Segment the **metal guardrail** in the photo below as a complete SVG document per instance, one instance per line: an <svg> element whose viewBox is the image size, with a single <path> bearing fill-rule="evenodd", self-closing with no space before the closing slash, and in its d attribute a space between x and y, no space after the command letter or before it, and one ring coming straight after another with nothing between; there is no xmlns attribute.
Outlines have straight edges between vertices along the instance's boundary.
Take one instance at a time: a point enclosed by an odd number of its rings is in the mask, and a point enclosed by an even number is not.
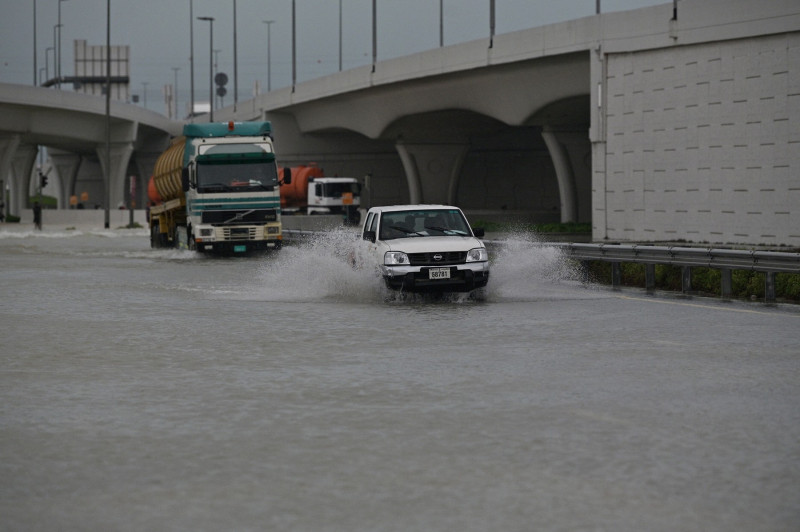
<svg viewBox="0 0 800 532"><path fill-rule="evenodd" d="M655 289L655 265L662 264L682 267L682 291L687 294L692 293L691 280L691 267L703 267L721 270L721 293L723 299L730 299L732 295L732 284L731 271L736 270L749 270L765 273L765 301L770 303L775 301L775 273L800 274L800 253L794 253L756 250L740 250L709 248L645 245L568 243L544 242L540 246L560 248L567 257L581 261L603 261L612 263L612 286L616 288L621 285L621 263L640 263L645 265L645 288L650 292ZM319 231L285 230L283 232L287 240L301 240L323 233ZM495 251L506 243L502 240L483 240L487 247Z"/></svg>
<svg viewBox="0 0 800 532"><path fill-rule="evenodd" d="M690 267L707 267L717 269L748 270L778 273L800 273L800 253L773 252L769 251L719 249L711 248L671 247L644 245L603 244L555 244L563 249L570 257L580 260L600 260L610 262L626 262L650 264L665 264Z"/></svg>
<svg viewBox="0 0 800 532"><path fill-rule="evenodd" d="M617 288L621 285L621 263L638 263L645 264L645 287L649 293L655 290L655 264L662 264L682 267L682 292L686 294L692 293L692 267L703 267L721 270L721 294L723 299L729 299L733 296L731 271L736 270L747 270L763 272L765 281L765 302L770 303L775 302L775 273L800 274L800 253L775 252L771 251L718 249L714 248L674 247L647 245L556 243L550 243L545 245L561 248L567 257L582 261L598 260L612 263L612 287ZM503 241L491 241L492 246L501 246Z"/></svg>

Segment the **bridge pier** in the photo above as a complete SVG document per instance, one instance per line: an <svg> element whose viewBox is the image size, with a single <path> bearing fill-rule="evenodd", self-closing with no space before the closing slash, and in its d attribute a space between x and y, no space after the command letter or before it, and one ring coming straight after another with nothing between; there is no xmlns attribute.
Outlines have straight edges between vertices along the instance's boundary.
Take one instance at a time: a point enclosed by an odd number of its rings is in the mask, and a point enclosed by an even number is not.
<svg viewBox="0 0 800 532"><path fill-rule="evenodd" d="M29 195L32 172L38 153L38 147L30 144L20 144L16 149L15 153L12 160L12 178L15 182L14 190L11 196L12 208L14 209L13 213L17 215L25 208L27 208L27 200Z"/></svg>
<svg viewBox="0 0 800 532"><path fill-rule="evenodd" d="M98 145L97 149L97 153L103 173L104 183L106 187L106 197L103 202L104 205L108 200L110 209L114 209L120 202L124 203L125 197L125 176L134 148L133 142L117 142L110 145L110 169L106 167L106 145Z"/></svg>
<svg viewBox="0 0 800 532"><path fill-rule="evenodd" d="M51 163L56 171L60 186L60 192L58 200L59 208L69 208L69 196L75 193L75 186L82 159L80 155L51 148L48 152Z"/></svg>
<svg viewBox="0 0 800 532"><path fill-rule="evenodd" d="M398 141L395 145L402 162L408 184L410 203L438 203L451 204L455 202L459 174L469 149L469 143L410 143Z"/></svg>
<svg viewBox="0 0 800 532"><path fill-rule="evenodd" d="M541 134L550 154L556 174L559 191L562 223L579 222L578 207L578 197L575 177L567 149L559 138L559 133L551 127L545 126Z"/></svg>

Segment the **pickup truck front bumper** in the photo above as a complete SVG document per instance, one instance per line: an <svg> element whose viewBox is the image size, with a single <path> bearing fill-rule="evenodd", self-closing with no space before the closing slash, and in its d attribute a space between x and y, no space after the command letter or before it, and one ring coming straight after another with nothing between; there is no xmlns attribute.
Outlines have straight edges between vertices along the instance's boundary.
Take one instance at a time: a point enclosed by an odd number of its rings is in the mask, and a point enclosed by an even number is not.
<svg viewBox="0 0 800 532"><path fill-rule="evenodd" d="M454 291L467 292L487 285L489 277L489 262L476 262L464 264L436 267L434 269L449 268L450 272L449 278L431 279L430 271L433 267L407 266L382 266L382 275L387 286L392 289L413 292L448 291Z"/></svg>

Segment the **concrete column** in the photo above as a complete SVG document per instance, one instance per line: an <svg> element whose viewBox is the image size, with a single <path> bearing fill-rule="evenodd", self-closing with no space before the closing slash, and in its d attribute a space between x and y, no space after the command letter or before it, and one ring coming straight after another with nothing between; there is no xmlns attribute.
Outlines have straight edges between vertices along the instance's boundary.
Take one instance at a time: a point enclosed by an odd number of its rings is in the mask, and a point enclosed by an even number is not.
<svg viewBox="0 0 800 532"><path fill-rule="evenodd" d="M30 189L32 174L38 152L38 146L30 144L20 144L17 148L12 163L12 174L16 184L15 191L12 197L12 203L15 203L18 210L14 213L18 215L21 210L25 208ZM37 175L34 179L39 179Z"/></svg>
<svg viewBox="0 0 800 532"><path fill-rule="evenodd" d="M561 223L578 222L578 206L577 193L574 174L569 159L567 150L557 137L557 133L546 126L542 132L542 136L546 144L555 168L559 190L561 207Z"/></svg>
<svg viewBox="0 0 800 532"><path fill-rule="evenodd" d="M55 169L60 185L59 208L65 209L69 208L69 196L75 192L75 185L82 160L79 155L68 152L52 149L48 149L50 162Z"/></svg>
<svg viewBox="0 0 800 532"><path fill-rule="evenodd" d="M16 152L21 140L21 135L9 135L0 137L0 179L10 186L9 187L11 194L10 203L6 208L7 214L19 215L20 210L19 197L19 192L20 186L12 172L12 165Z"/></svg>
<svg viewBox="0 0 800 532"><path fill-rule="evenodd" d="M408 143L400 141L395 145L401 160L408 180L410 203L440 203L451 204L455 202L460 172L469 149L469 143L448 143L444 144L422 143Z"/></svg>
<svg viewBox="0 0 800 532"><path fill-rule="evenodd" d="M120 143L112 143L110 150L111 167L110 170L106 168L106 148L104 144L101 144L96 148L102 170L107 193L110 189L110 209L115 209L119 203L125 201L125 179L128 166L134 147L133 142L122 142ZM102 203L105 204L108 193Z"/></svg>
<svg viewBox="0 0 800 532"><path fill-rule="evenodd" d="M149 200L148 198L147 189L150 177L152 176L156 161L162 152L153 152L137 150L133 160L138 173L138 179L136 185L137 192L136 195L136 208L145 208Z"/></svg>

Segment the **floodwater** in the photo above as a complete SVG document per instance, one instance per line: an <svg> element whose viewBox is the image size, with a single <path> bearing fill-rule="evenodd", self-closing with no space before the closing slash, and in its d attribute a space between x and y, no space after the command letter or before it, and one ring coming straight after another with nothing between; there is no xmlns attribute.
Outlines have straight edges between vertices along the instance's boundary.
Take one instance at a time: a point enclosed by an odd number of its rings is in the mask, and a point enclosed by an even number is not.
<svg viewBox="0 0 800 532"><path fill-rule="evenodd" d="M352 239L339 234L267 256L223 259L203 257L187 251L150 250L146 231L114 230L33 231L0 229L0 530L329 531L796 531L800 525L800 310L794 307L645 295L637 290L617 292L580 283L580 275L552 249L515 238L498 254L488 289L477 297L403 298L386 292L371 272L350 269L345 256Z"/></svg>

